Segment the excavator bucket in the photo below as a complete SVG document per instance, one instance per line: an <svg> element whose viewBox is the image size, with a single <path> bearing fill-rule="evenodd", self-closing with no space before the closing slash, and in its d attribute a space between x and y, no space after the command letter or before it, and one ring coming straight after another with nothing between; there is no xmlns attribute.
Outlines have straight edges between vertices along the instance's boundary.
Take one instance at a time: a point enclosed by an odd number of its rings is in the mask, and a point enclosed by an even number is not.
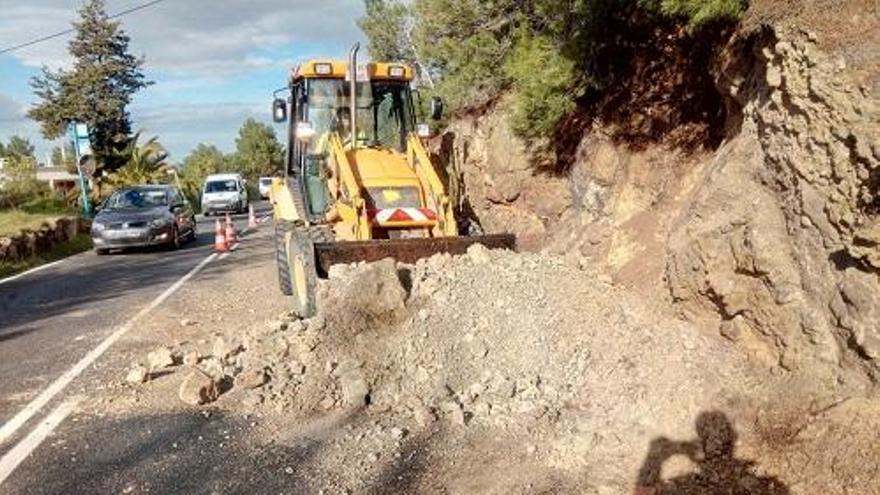
<svg viewBox="0 0 880 495"><path fill-rule="evenodd" d="M390 258L407 263L414 263L419 259L429 257L437 253L464 254L471 245L481 244L490 249L516 249L516 238L511 234L453 237L423 238L360 241L344 241L315 244L316 267L319 277L326 277L330 267L335 264L346 264L376 261L386 258Z"/></svg>

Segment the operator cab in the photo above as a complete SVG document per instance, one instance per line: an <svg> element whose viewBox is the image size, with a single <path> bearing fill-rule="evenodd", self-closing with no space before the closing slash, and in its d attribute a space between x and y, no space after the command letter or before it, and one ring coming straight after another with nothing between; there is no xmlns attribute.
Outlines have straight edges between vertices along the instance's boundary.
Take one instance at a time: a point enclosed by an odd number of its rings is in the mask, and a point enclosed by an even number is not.
<svg viewBox="0 0 880 495"><path fill-rule="evenodd" d="M424 126L416 126L412 87L413 72L411 68L403 64L369 63L358 67L356 78L356 99L352 110L351 79L347 63L329 60L317 60L304 63L292 71L288 100L276 99L273 110L276 122L286 121L289 108L287 176L296 178L302 191L310 221L317 221L324 215L333 199L328 197L325 183L327 176L325 168L331 152L329 143L333 135L338 135L354 166L366 167L365 162L389 162L389 160L368 160L370 153L358 153L364 150L374 150L374 154L390 152L405 157L408 139L414 133L424 136ZM352 111L357 124L354 137L351 132ZM363 169L362 175L370 175L370 171ZM360 160L353 157L357 152Z"/></svg>

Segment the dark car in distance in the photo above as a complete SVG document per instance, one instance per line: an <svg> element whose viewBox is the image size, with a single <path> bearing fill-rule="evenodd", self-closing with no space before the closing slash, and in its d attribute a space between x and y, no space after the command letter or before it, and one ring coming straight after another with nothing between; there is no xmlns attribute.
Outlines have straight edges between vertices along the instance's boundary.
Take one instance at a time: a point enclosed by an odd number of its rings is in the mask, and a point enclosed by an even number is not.
<svg viewBox="0 0 880 495"><path fill-rule="evenodd" d="M142 185L118 189L103 203L92 223L91 234L95 251L99 254L106 254L112 249L161 245L175 250L185 241L195 240L197 234L195 214L183 195L175 187L166 185Z"/></svg>

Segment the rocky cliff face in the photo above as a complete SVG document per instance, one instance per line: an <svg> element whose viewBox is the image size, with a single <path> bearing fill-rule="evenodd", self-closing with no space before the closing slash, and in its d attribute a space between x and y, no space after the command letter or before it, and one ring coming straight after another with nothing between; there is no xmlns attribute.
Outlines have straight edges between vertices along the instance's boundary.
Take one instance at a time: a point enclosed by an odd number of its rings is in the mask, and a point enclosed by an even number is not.
<svg viewBox="0 0 880 495"><path fill-rule="evenodd" d="M820 52L813 36L799 31L773 32L769 29L736 41L720 62L719 86L730 98L731 114L738 116L736 133L719 150L708 165L705 182L699 188L681 223L669 234L667 280L674 301L686 314L716 316L723 334L749 348L769 350L767 357L789 370L801 368L806 362L857 363L874 375L880 351L876 319L878 315L877 254L877 181L880 156L878 109L868 91L847 78L845 63Z"/></svg>
<svg viewBox="0 0 880 495"><path fill-rule="evenodd" d="M756 364L780 370L808 372L829 383L850 379L857 383L880 372L880 295L877 274L880 269L880 198L880 116L873 88L877 75L863 57L843 57L822 39L832 38L824 31L817 35L780 23L757 23L735 35L715 60L712 72L726 109L726 137L719 146L686 151L666 140L635 148L614 138L614 131L607 122L596 121L584 133L574 165L563 175L536 174L533 154L512 136L504 121L504 102L486 116L462 119L453 125L445 142L445 154L458 172L474 218L488 231L510 230L522 236L525 245L570 253L584 262L606 266L618 282L668 299L683 316L737 343ZM865 28L865 17L847 19Z"/></svg>

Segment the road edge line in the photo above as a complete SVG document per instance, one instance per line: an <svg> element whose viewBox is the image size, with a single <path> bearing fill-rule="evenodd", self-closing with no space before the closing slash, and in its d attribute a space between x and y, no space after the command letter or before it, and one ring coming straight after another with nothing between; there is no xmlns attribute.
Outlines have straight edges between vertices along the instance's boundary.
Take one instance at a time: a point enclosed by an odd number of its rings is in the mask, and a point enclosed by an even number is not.
<svg viewBox="0 0 880 495"><path fill-rule="evenodd" d="M0 280L0 285L5 283L10 282L19 278L42 270L59 264L67 260L71 257L66 257L64 258L40 265L17 274L1 279Z"/></svg>
<svg viewBox="0 0 880 495"><path fill-rule="evenodd" d="M157 307L175 292L187 281L217 256L217 253L212 253L138 312L137 314L122 325L82 358L71 368L53 382L49 386L5 424L0 429L0 446L4 443L43 407L104 353L112 344L128 331L138 321L148 313Z"/></svg>
<svg viewBox="0 0 880 495"><path fill-rule="evenodd" d="M0 459L0 487L17 468L72 412L81 399L79 397L66 400L54 410L31 432Z"/></svg>

